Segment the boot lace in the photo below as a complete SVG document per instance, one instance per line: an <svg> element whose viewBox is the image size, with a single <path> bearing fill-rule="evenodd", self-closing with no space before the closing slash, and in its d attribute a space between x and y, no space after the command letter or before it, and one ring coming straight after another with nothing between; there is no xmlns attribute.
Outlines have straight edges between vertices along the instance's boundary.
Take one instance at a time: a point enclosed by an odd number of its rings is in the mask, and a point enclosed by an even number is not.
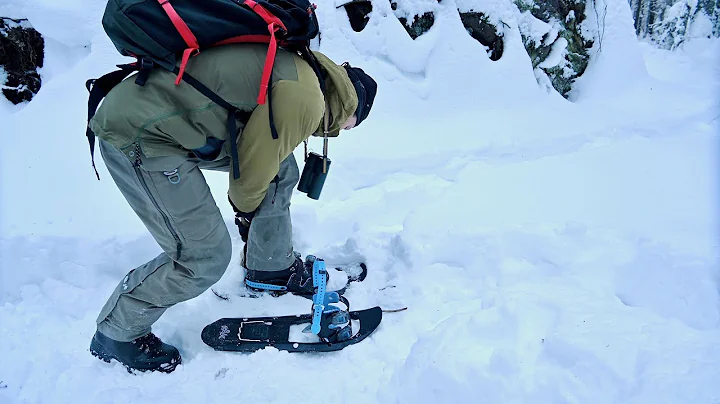
<svg viewBox="0 0 720 404"><path fill-rule="evenodd" d="M149 353L151 350L156 351L160 347L162 343L160 339L152 333L148 334L138 338L133 341L133 344L139 344L139 349L147 353Z"/></svg>

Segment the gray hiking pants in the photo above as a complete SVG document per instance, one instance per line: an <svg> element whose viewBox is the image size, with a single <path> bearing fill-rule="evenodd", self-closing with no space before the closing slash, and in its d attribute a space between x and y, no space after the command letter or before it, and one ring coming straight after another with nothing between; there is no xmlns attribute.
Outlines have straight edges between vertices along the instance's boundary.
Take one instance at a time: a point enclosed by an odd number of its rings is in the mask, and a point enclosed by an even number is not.
<svg viewBox="0 0 720 404"><path fill-rule="evenodd" d="M226 171L230 170L230 158L214 162L205 162L200 159L178 156L148 158L141 155L141 164L136 168L124 153L100 139L100 149L107 168L121 192L163 250L160 255L132 270L122 279L99 314L97 321L98 332L118 341L130 341L150 332L152 326L169 307L200 295L222 277L231 260L232 246L230 234L200 169ZM272 183L252 222L247 245L246 267L260 271L286 270L294 261L292 242L292 228L289 209L292 192L299 179L299 169L292 153L280 166L278 178Z"/></svg>

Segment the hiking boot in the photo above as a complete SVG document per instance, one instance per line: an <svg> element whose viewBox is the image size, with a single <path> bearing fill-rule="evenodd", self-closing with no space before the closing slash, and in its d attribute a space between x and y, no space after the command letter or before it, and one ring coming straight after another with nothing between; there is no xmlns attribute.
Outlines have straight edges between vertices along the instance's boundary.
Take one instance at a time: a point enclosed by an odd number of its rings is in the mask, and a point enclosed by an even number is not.
<svg viewBox="0 0 720 404"><path fill-rule="evenodd" d="M289 292L290 293L306 297L312 297L315 292L313 282L313 267L315 260L315 256L309 255L304 262L299 253L295 252L295 260L289 268L279 271L258 271L247 269L245 281L246 287L251 290L257 292L271 292L272 295L279 296ZM328 269L326 275L327 291L340 291L347 286L348 279L344 272L336 270ZM331 283L330 271L333 273L333 279L338 285Z"/></svg>
<svg viewBox="0 0 720 404"><path fill-rule="evenodd" d="M289 292L298 295L312 295L314 291L312 276L312 264L308 267L304 261L296 255L295 260L289 268L279 271L258 271L247 269L245 281L246 286L253 291L260 292L268 291L275 295L281 295Z"/></svg>
<svg viewBox="0 0 720 404"><path fill-rule="evenodd" d="M181 357L178 350L174 346L164 343L157 337L151 333L130 342L123 342L114 340L107 337L99 332L96 332L91 342L90 349L91 354L106 362L110 363L113 358L125 366L131 374L133 370L144 371L157 371L167 373L174 371L177 365L181 364Z"/></svg>

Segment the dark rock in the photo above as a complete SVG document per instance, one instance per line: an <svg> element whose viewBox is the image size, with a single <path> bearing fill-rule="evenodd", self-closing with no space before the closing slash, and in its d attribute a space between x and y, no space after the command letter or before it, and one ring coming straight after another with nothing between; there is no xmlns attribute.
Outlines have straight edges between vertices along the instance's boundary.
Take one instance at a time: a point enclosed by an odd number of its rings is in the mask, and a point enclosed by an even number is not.
<svg viewBox="0 0 720 404"><path fill-rule="evenodd" d="M541 40L534 37L535 32L524 32L520 29L524 44L532 62L533 68L542 70L559 93L568 98L574 81L584 73L589 62L589 55L587 50L593 46L593 39L582 37L580 25L586 18L586 0L513 0L521 12L529 12L528 18L534 18L552 25L557 29L549 30ZM458 10L462 24L471 36L486 47L491 60L498 60L502 57L504 46L502 29L498 29L483 12L472 10L463 13ZM434 16L432 12L426 12L421 15L414 15L411 25L408 21L409 16L399 14L397 2L391 0L391 7L411 38L416 39L430 29L434 23ZM554 47L564 46L564 58L553 65L546 62Z"/></svg>
<svg viewBox="0 0 720 404"><path fill-rule="evenodd" d="M2 93L12 104L18 104L30 101L40 89L42 81L37 69L43 67L44 57L44 38L23 19L15 19L0 17L0 66L5 72L7 76Z"/></svg>
<svg viewBox="0 0 720 404"><path fill-rule="evenodd" d="M504 45L502 35L498 35L496 27L490 23L488 17L481 12L460 12L460 17L464 26L472 37L490 50L490 59L496 61L500 59L503 53Z"/></svg>
<svg viewBox="0 0 720 404"><path fill-rule="evenodd" d="M401 23L413 40L417 38L429 30L433 26L434 22L434 14L431 12L427 12L420 16L414 16L413 23L409 26L407 19L403 17L398 18Z"/></svg>
<svg viewBox="0 0 720 404"><path fill-rule="evenodd" d="M535 17L543 21L551 21L549 19L563 17L560 21L564 21L572 10L575 14L578 25L585 19L585 2L572 0L542 0L540 1L536 1L533 6L529 10Z"/></svg>
<svg viewBox="0 0 720 404"><path fill-rule="evenodd" d="M533 68L539 68L547 75L555 89L566 98L568 97L574 81L584 73L589 63L589 55L587 49L593 47L593 40L584 38L581 32L580 24L586 19L584 0L537 0L531 3L521 0L515 0L515 3L521 11L529 11L533 17L547 23L553 21L560 26L557 37L550 43L549 32L545 35L540 43L536 43L535 40L521 30L524 44L532 62ZM561 38L567 42L564 59L560 64L550 67L539 67L551 53L553 47Z"/></svg>
<svg viewBox="0 0 720 404"><path fill-rule="evenodd" d="M355 0L351 2L343 5L348 16L352 29L356 32L361 32L367 24L369 20L369 15L372 11L372 3L367 0Z"/></svg>

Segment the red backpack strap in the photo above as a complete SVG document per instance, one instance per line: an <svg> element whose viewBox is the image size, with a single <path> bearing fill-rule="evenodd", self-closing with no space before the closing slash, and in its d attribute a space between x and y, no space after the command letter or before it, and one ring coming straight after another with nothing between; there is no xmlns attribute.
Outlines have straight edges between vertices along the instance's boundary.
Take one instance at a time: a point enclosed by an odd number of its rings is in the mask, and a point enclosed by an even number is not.
<svg viewBox="0 0 720 404"><path fill-rule="evenodd" d="M258 104L264 104L265 102L269 87L269 83L277 50L277 40L274 33L279 30L287 31L287 29L282 21L271 13L261 5L252 0L244 0L244 4L251 8L255 12L268 24L268 29L270 36L268 51L262 75L259 94L257 100Z"/></svg>
<svg viewBox="0 0 720 404"><path fill-rule="evenodd" d="M268 92L270 77L272 72L277 49L277 42L275 36L276 27L271 23L268 27L271 33L270 36L270 41L268 47L268 51L263 70L258 98L257 100L258 104L264 104L266 100L266 96Z"/></svg>
<svg viewBox="0 0 720 404"><path fill-rule="evenodd" d="M170 3L170 0L157 0L160 4L181 36L188 46L188 48L184 51L179 73L177 78L175 84L179 86L187 64L190 58L199 52L199 44L194 34Z"/></svg>
<svg viewBox="0 0 720 404"><path fill-rule="evenodd" d="M287 29L283 22L277 17L275 16L261 5L257 3L253 0L245 0L244 4L251 8L254 11L270 26L270 24L275 24L275 26L287 32Z"/></svg>

